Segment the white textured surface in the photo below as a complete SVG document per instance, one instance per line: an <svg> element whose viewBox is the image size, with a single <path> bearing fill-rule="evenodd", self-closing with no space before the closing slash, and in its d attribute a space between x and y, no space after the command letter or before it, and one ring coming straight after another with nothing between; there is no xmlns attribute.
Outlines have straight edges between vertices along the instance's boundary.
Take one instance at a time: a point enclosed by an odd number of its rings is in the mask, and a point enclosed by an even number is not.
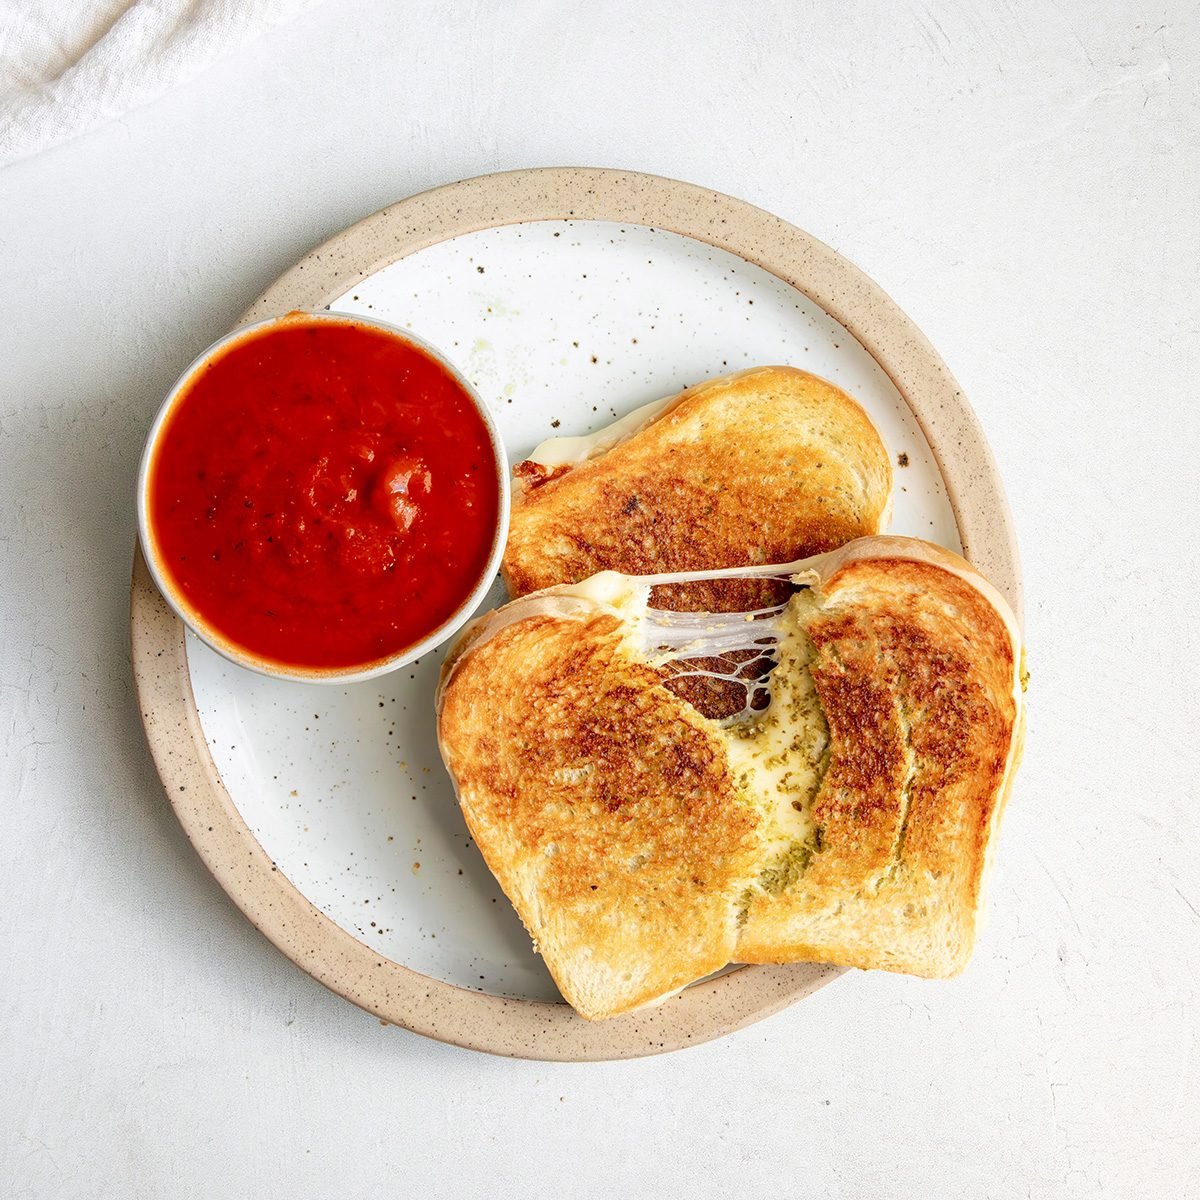
<svg viewBox="0 0 1200 1200"><path fill-rule="evenodd" d="M1189 539L1200 522L1197 287L1200 252L1200 34L1192 4L951 5L546 5L372 4L326 5L155 105L64 148L0 172L0 264L10 299L0 345L0 772L0 1188L13 1196L654 1195L738 1196L767 1190L836 1198L1200 1196L1197 1006L1200 1001L1200 561ZM308 246L393 198L456 176L556 161L636 167L706 183L765 205L835 245L884 284L939 347L979 411L1006 478L1023 546L1033 678L1030 739L993 878L993 918L967 975L946 985L879 975L844 979L802 1005L720 1043L641 1063L578 1067L497 1061L382 1028L283 961L238 914L195 859L165 803L146 755L128 682L125 625L133 478L141 433L175 373Z"/></svg>

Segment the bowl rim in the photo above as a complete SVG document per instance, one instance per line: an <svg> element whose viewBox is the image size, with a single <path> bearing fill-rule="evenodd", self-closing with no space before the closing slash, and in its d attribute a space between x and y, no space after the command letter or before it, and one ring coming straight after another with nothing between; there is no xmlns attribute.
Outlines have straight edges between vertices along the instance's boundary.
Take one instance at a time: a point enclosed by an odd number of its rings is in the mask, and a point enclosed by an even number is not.
<svg viewBox="0 0 1200 1200"><path fill-rule="evenodd" d="M896 386L927 437L947 488L965 557L993 581L1021 618L1022 585L1016 536L1001 477L978 420L946 364L909 316L860 268L811 235L766 210L707 187L643 173L608 168L543 167L475 177L410 196L374 213L317 246L275 281L241 318L246 322L301 306L329 306L361 280L411 254L464 233L533 221L604 221L649 226L716 246L764 269L817 303L864 346ZM136 549L130 602L133 669L147 740L169 799L197 853L244 914L284 955L334 991L388 1023L455 1045L515 1057L562 1061L628 1059L686 1048L733 1032L792 1005L845 973L842 968L813 963L743 967L691 986L665 1004L601 1023L588 1023L563 1003L517 1000L467 990L381 956L315 907L269 859L230 797L211 757L193 697L182 626L161 600Z"/></svg>
<svg viewBox="0 0 1200 1200"><path fill-rule="evenodd" d="M192 360L165 395L150 425L140 458L136 486L138 544L148 571L167 604L190 631L216 653L236 665L268 677L295 682L341 685L375 679L410 664L451 639L475 612L497 577L507 536L511 511L511 472L506 451L493 414L472 383L440 349L412 331L379 318L323 308L315 311L297 306L282 314L237 326L213 342ZM239 343L250 341L288 325L321 324L361 325L375 328L416 348L438 363L466 394L485 425L498 477L498 515L488 557L473 589L443 622L418 642L391 655L349 668L305 668L297 664L284 664L255 654L215 629L185 601L162 568L150 516L149 486L152 466L170 416L202 368Z"/></svg>

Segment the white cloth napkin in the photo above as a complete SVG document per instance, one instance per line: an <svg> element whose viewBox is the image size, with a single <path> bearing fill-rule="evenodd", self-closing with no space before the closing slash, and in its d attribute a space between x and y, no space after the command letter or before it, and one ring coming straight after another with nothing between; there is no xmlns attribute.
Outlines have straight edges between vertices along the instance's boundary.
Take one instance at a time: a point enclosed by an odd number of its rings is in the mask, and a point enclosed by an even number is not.
<svg viewBox="0 0 1200 1200"><path fill-rule="evenodd" d="M70 139L154 99L242 47L267 30L314 6L320 0L0 0L0 165L10 163Z"/></svg>

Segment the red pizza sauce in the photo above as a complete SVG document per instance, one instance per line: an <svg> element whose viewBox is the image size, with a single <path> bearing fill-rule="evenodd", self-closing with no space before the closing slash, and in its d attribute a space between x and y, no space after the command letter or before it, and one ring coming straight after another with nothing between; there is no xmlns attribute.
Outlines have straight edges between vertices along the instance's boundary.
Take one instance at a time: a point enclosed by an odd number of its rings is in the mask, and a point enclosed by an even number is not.
<svg viewBox="0 0 1200 1200"><path fill-rule="evenodd" d="M372 325L296 314L230 344L203 365L176 398L161 429L149 467L147 495L151 540L167 583L207 630L258 660L301 671L364 668L415 645L442 625L469 597L487 566L499 523L499 477L488 429L469 395L440 362L406 340Z"/></svg>

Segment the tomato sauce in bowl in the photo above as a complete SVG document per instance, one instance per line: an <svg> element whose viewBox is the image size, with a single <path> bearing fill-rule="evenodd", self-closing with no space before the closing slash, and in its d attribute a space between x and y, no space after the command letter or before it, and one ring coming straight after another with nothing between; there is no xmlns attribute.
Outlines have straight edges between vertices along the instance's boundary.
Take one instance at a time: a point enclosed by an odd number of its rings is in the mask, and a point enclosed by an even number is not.
<svg viewBox="0 0 1200 1200"><path fill-rule="evenodd" d="M328 314L295 314L236 333L219 343L190 368L164 404L143 456L139 501L143 549L161 591L193 630L227 657L274 675L339 680L367 676L402 664L451 635L495 576L507 524L508 475L500 440L482 403L446 362L410 336L374 321Z"/></svg>

